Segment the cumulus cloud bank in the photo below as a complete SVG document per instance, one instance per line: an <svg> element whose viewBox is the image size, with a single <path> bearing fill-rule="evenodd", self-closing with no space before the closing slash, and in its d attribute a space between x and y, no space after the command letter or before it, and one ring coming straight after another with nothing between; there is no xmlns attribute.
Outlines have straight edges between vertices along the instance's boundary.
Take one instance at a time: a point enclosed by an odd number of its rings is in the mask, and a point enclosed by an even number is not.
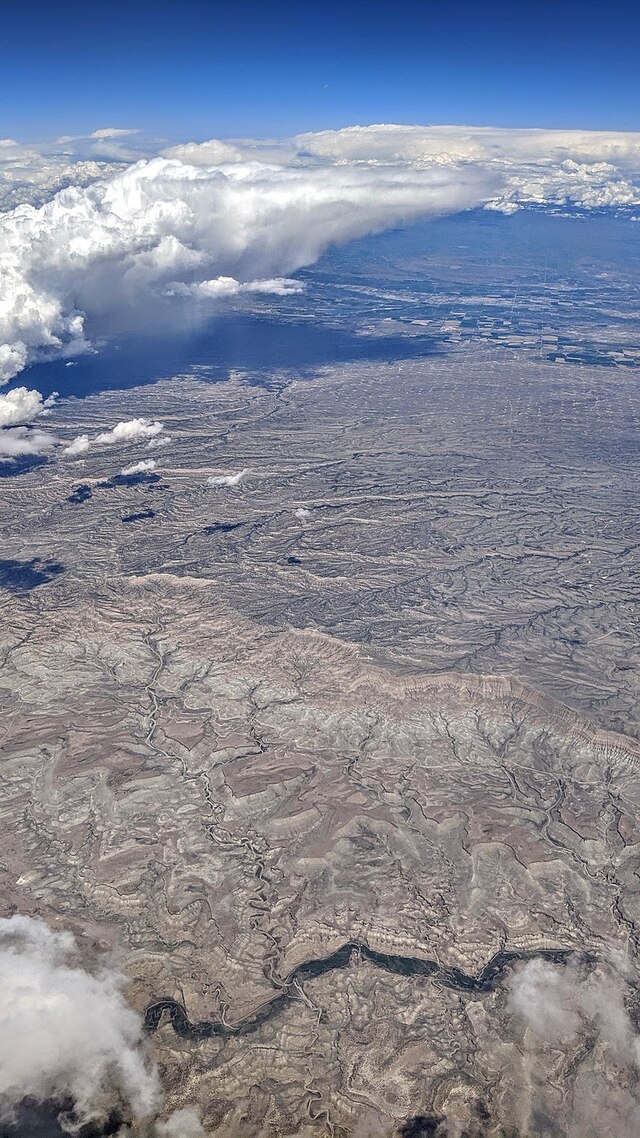
<svg viewBox="0 0 640 1138"><path fill-rule="evenodd" d="M0 210L8 210L22 204L41 205L61 189L71 185L82 186L114 173L124 165L155 152L155 148L150 150L145 139L134 129L104 127L85 135L63 136L51 142L24 144L12 139L0 139Z"/></svg>
<svg viewBox="0 0 640 1138"><path fill-rule="evenodd" d="M29 1096L39 1100L72 1097L79 1117L90 1115L104 1094L121 1096L136 1116L146 1117L156 1106L159 1092L158 1077L142 1051L142 1023L125 1001L122 993L123 977L109 968L90 974L77 963L73 937L67 933L54 933L42 921L22 916L0 919L0 980L3 996L0 1008L0 1102L5 1109Z"/></svg>
<svg viewBox="0 0 640 1138"><path fill-rule="evenodd" d="M497 179L497 192L486 202L486 207L509 213L525 205L576 205L588 209L614 206L625 207L640 203L640 133L449 126L401 126L382 124L298 135L294 142L302 151L317 159L380 166L406 164L412 167L463 167L472 162Z"/></svg>
<svg viewBox="0 0 640 1138"><path fill-rule="evenodd" d="M480 206L509 213L525 205L603 207L628 207L640 204L640 133L406 126L382 125L305 134L276 143L245 140L188 143L136 162L144 146L124 128L103 128L80 140L60 140L52 156L5 140L0 147L0 270L0 383L10 380L34 359L82 351L90 338L181 318L187 305L193 309L258 293L286 294L301 288L289 275L316 260L326 248L422 216ZM14 177L34 186L34 201L40 201L48 185L52 193L38 209L26 203L7 210L12 197L2 193L2 178ZM63 172L51 173L50 164L66 163Z"/></svg>
<svg viewBox="0 0 640 1138"><path fill-rule="evenodd" d="M25 203L37 205L41 204L67 185L86 185L111 172L116 168L111 162L81 157L62 148L44 149L22 145L11 139L0 139L0 209L7 210Z"/></svg>
<svg viewBox="0 0 640 1138"><path fill-rule="evenodd" d="M484 173L470 167L464 170L389 168L382 171L347 165L288 167L249 162L219 167L196 167L175 159L157 158L132 165L109 179L86 187L67 187L39 209L24 205L0 216L0 381L8 381L36 357L84 350L87 335L112 331L147 321L154 306L171 306L184 292L288 291L293 286L281 278L312 262L328 247L431 212L461 209L487 197L491 190Z"/></svg>

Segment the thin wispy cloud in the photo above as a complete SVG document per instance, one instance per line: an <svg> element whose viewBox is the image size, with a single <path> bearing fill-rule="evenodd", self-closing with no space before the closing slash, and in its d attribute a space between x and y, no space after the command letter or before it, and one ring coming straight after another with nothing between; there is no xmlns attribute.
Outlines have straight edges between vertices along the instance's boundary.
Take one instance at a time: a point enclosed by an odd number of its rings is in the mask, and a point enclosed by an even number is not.
<svg viewBox="0 0 640 1138"><path fill-rule="evenodd" d="M36 429L31 429L25 426L17 426L0 430L0 459L10 460L18 457L46 455L52 451L58 441L53 434Z"/></svg>
<svg viewBox="0 0 640 1138"><path fill-rule="evenodd" d="M618 1138L636 1138L640 1124L640 1096L638 1092L638 1070L640 1066L640 1038L626 1006L633 994L633 977L615 962L600 961L592 970L575 963L564 966L535 959L518 966L507 984L507 997L511 1031L524 1033L521 1045L516 1052L518 1069L504 1074L513 1081L512 1106L517 1133L537 1133L536 1119L547 1117L555 1120L554 1132L573 1138L601 1138L605 1135L614 1135ZM583 1049L588 1041L586 1052L594 1057L586 1071L578 1067L575 1077L579 1093L563 1096L562 1089L548 1080L549 1058L562 1052L568 1057Z"/></svg>
<svg viewBox="0 0 640 1138"><path fill-rule="evenodd" d="M208 485L214 487L235 487L245 480L250 471L246 468L236 473L224 475L217 475L209 477L208 481Z"/></svg>

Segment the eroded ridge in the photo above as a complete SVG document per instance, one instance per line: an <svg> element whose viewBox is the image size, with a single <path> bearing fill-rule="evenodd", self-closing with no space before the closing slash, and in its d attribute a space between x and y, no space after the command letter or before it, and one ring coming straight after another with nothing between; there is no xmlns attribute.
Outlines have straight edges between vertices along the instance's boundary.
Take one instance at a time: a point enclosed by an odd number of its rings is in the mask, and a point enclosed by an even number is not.
<svg viewBox="0 0 640 1138"><path fill-rule="evenodd" d="M196 1093L211 1126L240 1119L238 1102L254 1128L269 1110L277 1130L302 1126L320 1101L334 1126L354 1129L365 1106L393 1120L462 1092L491 1098L486 1063L499 1063L497 1038L509 1037L502 980L514 961L539 955L555 961L585 951L601 958L621 943L632 960L637 950L635 844L640 812L636 741L610 733L512 677L401 674L373 663L364 652L315 630L275 631L222 609L213 590L201 582L152 578L96 589L91 608L56 583L58 605L6 646L2 681L12 709L3 724L2 887L9 902L39 913L100 943L118 945L132 982L131 996L150 1026L168 1019L179 1031L152 1031L151 1046L170 1076L172 1098L178 1106ZM13 598L15 628L30 620L30 598ZM460 1046L468 1057L461 1080Z"/></svg>
<svg viewBox="0 0 640 1138"><path fill-rule="evenodd" d="M159 1029L149 1033L148 1046L161 1065L170 1106L200 1105L208 1132L253 1138L259 1134L388 1135L403 1118L456 1119L459 1133L503 1138L505 1126L530 1138L513 1088L548 1087L542 1131L580 1102L593 1113L615 1087L636 1110L633 1070L603 1044L596 1027L538 1050L513 1020L508 985L523 962L572 958L561 974L569 976L581 953L625 966L624 1000L637 1019L639 813L633 570L638 547L630 431L638 394L622 373L539 363L459 346L450 358L326 368L310 382L288 371L272 375L264 388L242 373L214 386L191 374L142 390L98 395L52 408L49 424L64 442L143 413L163 421L171 440L152 475L118 475L133 460L126 448L95 448L73 460L57 447L51 459L4 480L0 513L5 571L0 582L0 889L5 905L76 933L87 968L110 946L131 983L127 994L142 1015L166 996ZM196 1041L169 1029L167 1018L183 1026L212 1023L217 1031ZM485 988L465 989L502 956L512 961ZM210 477L248 470L236 487L211 486ZM626 1133L610 1116L607 1133Z"/></svg>

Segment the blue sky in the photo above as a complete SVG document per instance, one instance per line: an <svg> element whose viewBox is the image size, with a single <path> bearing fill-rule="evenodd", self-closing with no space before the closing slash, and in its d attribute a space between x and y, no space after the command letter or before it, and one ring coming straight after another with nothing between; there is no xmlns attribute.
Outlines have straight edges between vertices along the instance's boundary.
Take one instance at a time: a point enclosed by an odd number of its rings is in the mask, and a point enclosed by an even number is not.
<svg viewBox="0 0 640 1138"><path fill-rule="evenodd" d="M640 33L638 6L628 3L528 0L503 3L391 0L303 2L231 2L122 0L118 3L89 0L52 5L51 0L28 0L3 6L3 57L0 75L0 135L28 141L90 131L103 126L134 127L169 139L285 135L300 131L382 121L619 129L640 129L640 89L637 52Z"/></svg>

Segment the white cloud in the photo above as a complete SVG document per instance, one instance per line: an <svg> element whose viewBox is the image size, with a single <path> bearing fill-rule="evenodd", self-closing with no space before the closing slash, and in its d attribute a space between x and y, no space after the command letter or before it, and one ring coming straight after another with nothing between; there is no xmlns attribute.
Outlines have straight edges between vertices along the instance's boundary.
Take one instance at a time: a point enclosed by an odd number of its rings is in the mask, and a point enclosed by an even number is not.
<svg viewBox="0 0 640 1138"><path fill-rule="evenodd" d="M269 279L256 280L240 286L240 292L244 292L273 294L283 296L303 292L305 288L304 283L293 279L278 277Z"/></svg>
<svg viewBox="0 0 640 1138"><path fill-rule="evenodd" d="M135 135L139 133L138 129L134 128L117 128L110 127L106 128L101 128L96 130L91 133L90 137L96 139L107 139Z"/></svg>
<svg viewBox="0 0 640 1138"><path fill-rule="evenodd" d="M400 161L419 162L432 160L485 162L500 159L511 163L520 162L560 163L568 159L596 162L602 161L632 163L637 169L640 164L640 132L613 132L525 128L521 129L447 125L422 126L418 125L377 124L301 134L294 141L300 149L311 155L336 160L393 163Z"/></svg>
<svg viewBox="0 0 640 1138"><path fill-rule="evenodd" d="M200 143L187 142L160 151L163 157L176 158L185 163L196 166L223 166L237 163L258 162L263 164L279 166L301 164L298 154L298 147L295 139L264 139L256 140L243 138L228 140L211 139Z"/></svg>
<svg viewBox="0 0 640 1138"><path fill-rule="evenodd" d="M142 473L146 473L154 471L158 465L156 460L152 459L143 460L122 469L120 473L123 475L134 475Z"/></svg>
<svg viewBox="0 0 640 1138"><path fill-rule="evenodd" d="M637 1072L640 1065L640 1040L625 1004L635 1005L634 977L625 974L615 962L600 961L589 969L576 964L560 966L536 959L518 967L508 983L509 1005L515 1026L519 1023L527 1030L513 1054L514 1067L507 1073L513 1084L512 1101L518 1116L517 1133L539 1133L536 1119L554 1119L553 1131L571 1138L602 1138L605 1134L621 1138L637 1138L640 1124L640 1097ZM562 1063L562 1076L558 1075L558 1061Z"/></svg>
<svg viewBox="0 0 640 1138"><path fill-rule="evenodd" d="M167 290L167 295L177 295L190 296L202 299L228 299L235 296L248 293L265 294L272 294L283 296L303 292L305 287L303 283L289 278L280 278L263 279L242 283L232 277L221 276L215 279L202 281L191 285L179 283L172 284Z"/></svg>
<svg viewBox="0 0 640 1138"><path fill-rule="evenodd" d="M223 475L211 476L208 480L208 485L215 487L234 487L240 484L250 472L247 467L237 473L228 475Z"/></svg>
<svg viewBox="0 0 640 1138"><path fill-rule="evenodd" d="M0 385L6 382L15 375L16 375L26 366L28 353L27 346L21 342L20 343L11 345L7 344L0 344Z"/></svg>
<svg viewBox="0 0 640 1138"><path fill-rule="evenodd" d="M140 417L126 421L122 421L109 431L98 434L93 440L94 444L102 444L109 445L125 443L141 439L149 439L160 435L163 430L163 423Z"/></svg>
<svg viewBox="0 0 640 1138"><path fill-rule="evenodd" d="M23 147L9 139L0 145L0 199L7 205L29 185L35 202L50 196L38 210L24 205L0 216L0 383L19 373L31 360L82 351L90 338L182 319L187 303L261 292L285 293L299 287L289 275L314 261L326 248L420 216L481 206L509 214L524 205L580 206L586 209L640 205L640 133L495 129L452 126L431 127L383 125L304 134L281 142L243 140L185 143L149 160L135 161L147 144L136 136L132 149L123 147L123 128L103 128L82 139L60 141L50 150ZM51 198L54 188L67 186Z"/></svg>
<svg viewBox="0 0 640 1138"><path fill-rule="evenodd" d="M551 1042L569 1039L580 1031L585 1021L595 1026L602 1040L622 1058L634 1065L640 1066L640 1037L636 1035L624 1003L624 986L622 977L615 969L599 965L591 974L584 976L570 966L557 966L540 959L533 959L515 971L510 983L510 1007L539 1038Z"/></svg>
<svg viewBox="0 0 640 1138"><path fill-rule="evenodd" d="M498 176L501 187L487 206L508 214L527 204L561 205L572 204L588 209L609 206L627 206L640 202L640 133L446 126L402 126L381 124L299 135L295 140L301 150L318 159L384 167L404 162L412 167L477 165Z"/></svg>
<svg viewBox="0 0 640 1138"><path fill-rule="evenodd" d="M294 512L294 516L301 521L305 520L310 517L312 512L309 508L299 507Z"/></svg>
<svg viewBox="0 0 640 1138"><path fill-rule="evenodd" d="M224 167L194 167L175 160L159 158L132 165L109 179L84 188L69 187L37 210L26 206L0 216L0 339L7 345L0 380L12 378L29 360L86 348L86 335L110 333L137 319L140 326L148 326L150 311L161 311L165 323L179 298L165 295L177 283L189 286L226 277L258 289L314 261L331 243L340 243L425 214L460 209L491 196L492 183L478 170L408 169L369 170L358 167L275 167L252 162ZM290 288L278 280L275 287Z"/></svg>
<svg viewBox="0 0 640 1138"><path fill-rule="evenodd" d="M0 430L0 458L11 459L17 457L42 455L51 452L57 441L54 435L35 429L30 429L25 426L17 426Z"/></svg>
<svg viewBox="0 0 640 1138"><path fill-rule="evenodd" d="M42 921L23 916L0 919L0 983L3 995L0 1005L0 1100L5 1106L15 1104L28 1095L38 1100L71 1096L81 1117L100 1104L103 1093L121 1095L139 1117L151 1113L158 1099L158 1078L142 1051L143 1033L141 1020L126 1003L122 994L124 978L107 967L91 974L77 963L73 937L67 933L53 933Z"/></svg>
<svg viewBox="0 0 640 1138"><path fill-rule="evenodd" d="M25 203L37 205L49 199L62 188L71 185L85 185L106 174L112 173L116 168L110 161L100 160L88 155L69 153L65 143L43 147L22 145L12 140L0 140L0 210L9 210Z"/></svg>
<svg viewBox="0 0 640 1138"><path fill-rule="evenodd" d="M63 449L63 453L73 457L87 452L96 445L104 445L109 446L122 445L147 440L147 447L165 446L171 441L169 436L162 436L164 427L162 422L142 417L117 423L115 427L108 431L99 433L92 440L88 434L79 435Z"/></svg>
<svg viewBox="0 0 640 1138"><path fill-rule="evenodd" d="M176 159L185 163L196 166L218 166L247 160L246 151L239 146L215 139L200 143L190 143L182 144L163 150L163 156Z"/></svg>
<svg viewBox="0 0 640 1138"><path fill-rule="evenodd" d="M155 1131L156 1138L205 1138L205 1133L198 1112L193 1108L184 1108L174 1112L165 1122L156 1124Z"/></svg>
<svg viewBox="0 0 640 1138"><path fill-rule="evenodd" d="M91 443L88 434L82 434L74 438L70 444L63 448L63 453L70 456L76 456L87 452L90 448Z"/></svg>
<svg viewBox="0 0 640 1138"><path fill-rule="evenodd" d="M4 395L0 395L0 428L30 423L39 416L46 415L56 399L52 396L45 400L39 391L22 387L18 387Z"/></svg>

